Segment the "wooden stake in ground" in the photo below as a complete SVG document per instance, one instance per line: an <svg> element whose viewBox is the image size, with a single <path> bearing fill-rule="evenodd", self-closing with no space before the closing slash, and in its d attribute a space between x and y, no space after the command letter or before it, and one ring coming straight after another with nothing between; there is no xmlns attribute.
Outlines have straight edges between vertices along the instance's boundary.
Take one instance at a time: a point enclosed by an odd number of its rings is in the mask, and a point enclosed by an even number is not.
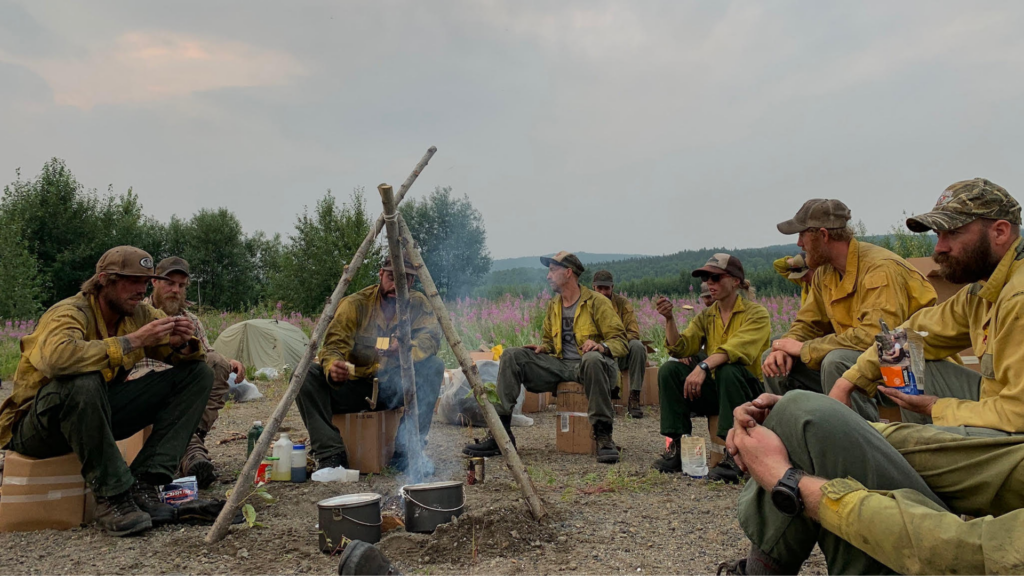
<svg viewBox="0 0 1024 576"><path fill-rule="evenodd" d="M223 539L228 532L231 523L243 500L250 492L257 469L268 449L272 439L299 392L325 332L335 313L339 303L370 248L384 226L384 219L382 214L367 235L344 271L334 291L326 303L324 309L313 330L307 350L292 374L289 385L245 464L225 505L205 539L207 543L216 543ZM400 202L435 153L437 148L431 145L399 190L395 203Z"/></svg>
<svg viewBox="0 0 1024 576"><path fill-rule="evenodd" d="M407 420L402 431L405 436L403 440L406 444L403 448L409 461L408 470L422 471L419 462L424 458L419 430L419 414L416 393L414 368L411 356L411 331L409 309L409 289L399 236L396 206L392 187L386 184L382 184L377 187L383 203L383 215L396 288L396 307L398 335L398 349L401 375Z"/></svg>
<svg viewBox="0 0 1024 576"><path fill-rule="evenodd" d="M485 420L505 459L506 464L522 490L534 519L539 521L547 514L527 471L503 426L493 406L488 399L476 365L463 345L429 272L423 260L407 225L399 213L398 218L403 244L423 286L427 297L444 332L447 340L473 389L474 394L483 411Z"/></svg>

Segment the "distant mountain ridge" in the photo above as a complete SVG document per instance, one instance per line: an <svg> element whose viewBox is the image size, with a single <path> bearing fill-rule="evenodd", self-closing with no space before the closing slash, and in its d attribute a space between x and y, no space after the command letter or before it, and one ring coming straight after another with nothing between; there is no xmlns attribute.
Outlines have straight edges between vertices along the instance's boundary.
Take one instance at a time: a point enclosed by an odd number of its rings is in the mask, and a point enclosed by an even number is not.
<svg viewBox="0 0 1024 576"><path fill-rule="evenodd" d="M493 260L491 268L491 272L497 272L517 268L544 268L539 260L541 256L531 256ZM635 254L609 254L580 252L576 252L576 254L584 265L601 262L609 262L625 260L635 258L651 257L647 255ZM548 257L555 253L542 255Z"/></svg>

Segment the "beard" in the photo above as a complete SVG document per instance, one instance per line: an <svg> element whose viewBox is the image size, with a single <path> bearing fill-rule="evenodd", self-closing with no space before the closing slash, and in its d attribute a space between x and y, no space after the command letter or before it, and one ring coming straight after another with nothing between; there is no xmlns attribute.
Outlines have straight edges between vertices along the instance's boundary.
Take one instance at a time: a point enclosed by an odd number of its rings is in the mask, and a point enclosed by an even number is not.
<svg viewBox="0 0 1024 576"><path fill-rule="evenodd" d="M113 311L121 317L127 317L133 315L136 308L137 304L127 299L122 301L114 298L109 294L103 294L103 299L109 309Z"/></svg>
<svg viewBox="0 0 1024 576"><path fill-rule="evenodd" d="M174 294L154 291L153 296L153 302L154 306L170 316L175 316L181 313L184 308L184 297Z"/></svg>
<svg viewBox="0 0 1024 576"><path fill-rule="evenodd" d="M987 241L981 240L965 250L961 257L953 257L950 253L933 254L933 260L940 266L939 273L946 281L956 284L968 284L989 278L999 263L999 259L993 254L991 246Z"/></svg>
<svg viewBox="0 0 1024 576"><path fill-rule="evenodd" d="M817 268L829 262L828 254L823 244L816 240L813 242L805 242L805 248L806 256L805 261L809 268Z"/></svg>

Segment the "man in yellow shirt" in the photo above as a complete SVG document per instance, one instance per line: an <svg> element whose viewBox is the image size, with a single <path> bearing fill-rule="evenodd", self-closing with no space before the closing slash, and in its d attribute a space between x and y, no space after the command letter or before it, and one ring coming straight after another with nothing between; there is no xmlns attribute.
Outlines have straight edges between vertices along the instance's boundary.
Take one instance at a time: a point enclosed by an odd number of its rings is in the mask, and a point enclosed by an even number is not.
<svg viewBox="0 0 1024 576"><path fill-rule="evenodd" d="M767 394L735 411L735 424L727 442L730 451L755 480L745 488L738 506L741 526L753 544L749 557L726 567L736 573L795 573L816 543L825 554L830 573L1021 573L1024 569L1024 475L1024 360L1019 336L1024 328L1024 249L1020 237L1021 207L1004 189L982 178L950 185L931 212L908 219L907 226L914 231L936 230L938 237L934 258L950 282L973 283L939 306L921 311L905 323L904 328L930 332L925 338L925 356L936 360L974 344L984 361L980 400L966 400L928 395L910 396L880 387L876 348L870 347L833 390L834 396L849 394L848 389L881 390L904 408L931 415L936 424L866 425L840 404L801 391L782 398ZM926 391L939 379L947 388L975 386L968 370L947 362L948 370L932 380L933 364L925 380ZM958 514L980 517L964 523Z"/></svg>
<svg viewBox="0 0 1024 576"><path fill-rule="evenodd" d="M672 473L682 471L680 438L692 434L691 412L706 416L719 416L718 430L709 431L724 439L732 425L732 412L734 408L757 397L762 391L759 359L769 344L771 331L769 314L764 307L749 300L746 295L750 288L740 260L727 254L719 253L713 255L706 265L691 273L706 282L715 302L693 318L681 334L677 328L670 300L661 297L655 305L666 321L666 344L671 356L679 360L688 359L705 346L707 358L698 362L665 362L658 373L661 414L661 434L670 439L669 449L653 465L658 471ZM741 474L730 456L709 472L709 479L737 483Z"/></svg>
<svg viewBox="0 0 1024 576"><path fill-rule="evenodd" d="M807 254L807 265L815 270L810 291L788 332L773 343L763 362L766 390L776 394L801 389L828 394L834 384L865 350L874 345L874 338L881 330L879 322L884 321L890 326L897 326L917 311L934 304L937 299L935 291L921 273L899 256L887 250L855 239L849 226L850 210L839 200L812 199L805 203L793 218L777 226L782 234L798 234L798 244ZM853 406L866 420L878 421L877 406L874 399L858 395Z"/></svg>
<svg viewBox="0 0 1024 576"><path fill-rule="evenodd" d="M586 269L575 254L563 251L549 258L542 256L541 261L549 270L547 278L556 295L548 304L543 325L542 344L505 349L501 357L496 385L501 405L495 407L507 434L514 445L516 441L511 429L511 416L522 386L533 393L555 392L560 382L578 382L583 385L589 403L588 416L597 445L596 462L611 464L619 461L618 449L612 438L614 414L611 401L611 387L618 373L617 359L625 356L627 351L625 329L609 300L579 284L579 278ZM497 442L489 435L481 441L469 444L462 449L464 454L479 457L495 456L500 454Z"/></svg>
<svg viewBox="0 0 1024 576"><path fill-rule="evenodd" d="M43 314L34 332L23 338L12 394L0 406L0 446L30 457L49 458L74 452L82 464L81 473L97 499L96 522L110 535L123 536L148 530L155 524L174 522L176 510L160 501L157 486L169 483L203 414L212 388L213 372L204 361L204 351L194 335L194 325L187 317L168 317L143 302L150 278L167 279L155 274L152 258L145 251L127 245L109 249L98 261L95 275L84 283L80 293L55 304ZM130 467L125 462L115 441L129 437L151 424L154 429ZM171 364L171 368L129 381L125 379L136 363L147 357Z"/></svg>
<svg viewBox="0 0 1024 576"><path fill-rule="evenodd" d="M627 355L617 359L619 371L628 370L630 385L630 391L627 406L627 410L631 417L639 419L643 417L643 413L640 403L640 399L647 360L647 348L640 339L639 325L632 304L626 297L614 292L614 282L613 275L607 269L595 272L592 282L595 291L610 300L626 331L626 337L628 344Z"/></svg>

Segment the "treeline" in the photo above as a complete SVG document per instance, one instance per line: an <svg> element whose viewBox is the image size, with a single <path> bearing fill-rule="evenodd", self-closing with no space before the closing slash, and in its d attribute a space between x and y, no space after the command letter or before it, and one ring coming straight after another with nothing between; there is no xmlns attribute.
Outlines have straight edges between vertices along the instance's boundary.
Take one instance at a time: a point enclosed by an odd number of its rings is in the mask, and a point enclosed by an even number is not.
<svg viewBox="0 0 1024 576"><path fill-rule="evenodd" d="M166 223L144 213L139 197L130 189L119 195L109 188L104 196L83 187L60 158L48 161L37 177L23 180L19 170L15 181L5 187L0 203L0 318L32 318L54 303L77 292L82 282L93 274L100 255L113 246L128 244L147 250L157 261L173 254L190 262L192 277L189 298L204 307L238 311L264 303L282 302L285 309L311 313L320 312L348 262L374 223L378 211L368 205L362 189L356 188L347 201L339 204L329 189L312 211L305 209L297 218L294 232L284 239L278 234L245 233L239 220L228 208L202 209L187 219L174 214ZM454 197L450 188L438 188L424 198L406 200L400 208L444 297L467 296L488 272L491 264L482 217L465 197ZM383 242L374 245L349 288L350 293L377 282L377 271L386 251Z"/></svg>

